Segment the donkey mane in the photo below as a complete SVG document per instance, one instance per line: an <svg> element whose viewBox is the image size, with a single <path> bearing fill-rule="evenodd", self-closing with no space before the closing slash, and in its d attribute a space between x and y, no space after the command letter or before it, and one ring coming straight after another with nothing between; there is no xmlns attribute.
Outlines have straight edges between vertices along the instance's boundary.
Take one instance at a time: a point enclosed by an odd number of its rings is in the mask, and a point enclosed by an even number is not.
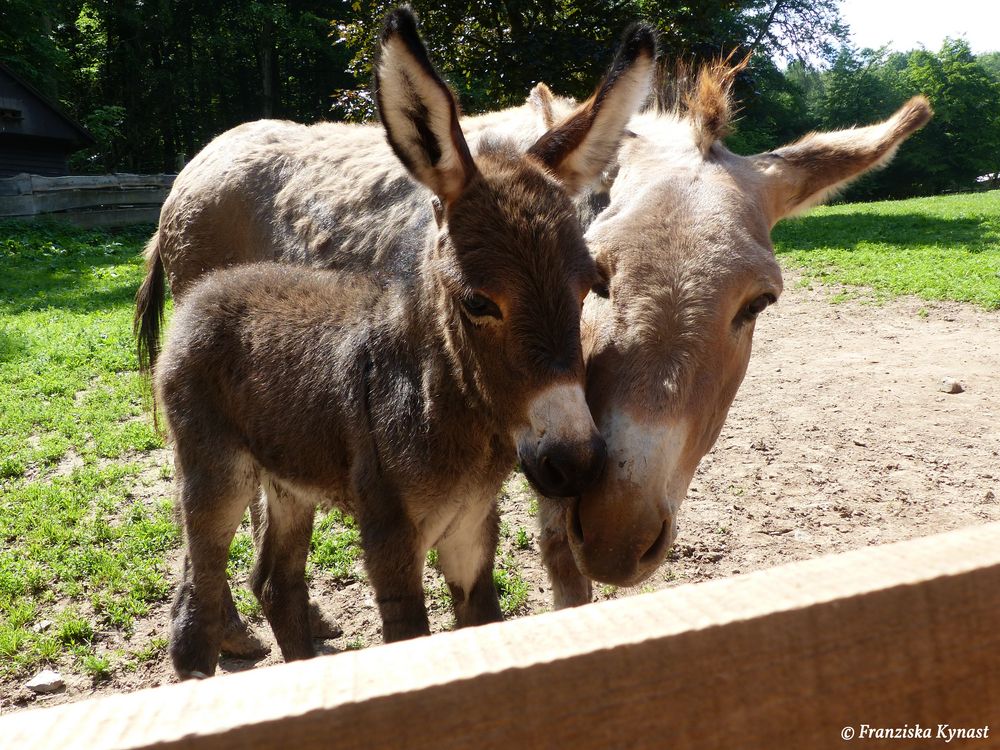
<svg viewBox="0 0 1000 750"><path fill-rule="evenodd" d="M731 122L736 111L733 103L732 88L737 77L746 67L749 61L749 55L734 63L735 50L727 56L699 66L683 61L672 66L662 63L658 66L655 90L654 111L659 115L690 122L693 128L696 146L703 156L707 156L713 144L729 135Z"/></svg>

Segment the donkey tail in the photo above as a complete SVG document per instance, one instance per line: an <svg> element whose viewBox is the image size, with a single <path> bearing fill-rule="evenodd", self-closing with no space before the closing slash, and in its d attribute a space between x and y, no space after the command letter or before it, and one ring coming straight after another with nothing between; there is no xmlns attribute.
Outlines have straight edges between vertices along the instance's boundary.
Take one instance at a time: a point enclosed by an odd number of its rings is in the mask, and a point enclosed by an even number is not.
<svg viewBox="0 0 1000 750"><path fill-rule="evenodd" d="M147 375L153 371L160 348L160 333L163 321L165 302L165 271L158 245L159 234L158 230L147 244L145 252L147 265L147 272L144 280L136 293L133 332L137 342L137 353L140 372Z"/></svg>

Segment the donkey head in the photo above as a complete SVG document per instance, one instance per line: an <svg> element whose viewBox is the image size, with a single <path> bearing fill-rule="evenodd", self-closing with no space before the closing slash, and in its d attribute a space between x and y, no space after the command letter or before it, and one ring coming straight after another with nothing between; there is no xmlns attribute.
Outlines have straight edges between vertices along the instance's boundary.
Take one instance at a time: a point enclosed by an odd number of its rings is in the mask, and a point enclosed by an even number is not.
<svg viewBox="0 0 1000 750"><path fill-rule="evenodd" d="M782 279L770 239L770 229L779 219L818 201L859 174L889 160L901 142L931 117L925 98L915 97L886 122L868 127L810 135L791 145L752 157L735 156L720 143L728 121L729 89L736 69L722 65L704 68L675 104L637 116L629 125L637 135L623 145L608 207L589 228L586 236L609 283L603 297L588 297L582 327L588 373L587 396L594 417L607 442L609 456L605 475L567 512L566 529L578 568L588 577L621 585L635 585L661 564L675 535L677 512L700 460L714 444L748 365L756 317L782 293Z"/></svg>
<svg viewBox="0 0 1000 750"><path fill-rule="evenodd" d="M631 29L608 77L595 95L559 126L546 132L525 155L504 143L482 144L474 160L459 123L456 99L432 67L408 9L398 10L389 15L381 40L381 53L376 72L377 103L390 146L414 178L432 191L438 228L421 266L422 281L446 336L448 355L471 404L480 406L504 425L514 425L512 437L525 473L544 495L576 496L599 476L605 460L605 445L591 418L583 392L584 373L579 324L583 299L600 278L585 244L570 195L598 177L617 151L627 122L649 93L656 42L648 28Z"/></svg>

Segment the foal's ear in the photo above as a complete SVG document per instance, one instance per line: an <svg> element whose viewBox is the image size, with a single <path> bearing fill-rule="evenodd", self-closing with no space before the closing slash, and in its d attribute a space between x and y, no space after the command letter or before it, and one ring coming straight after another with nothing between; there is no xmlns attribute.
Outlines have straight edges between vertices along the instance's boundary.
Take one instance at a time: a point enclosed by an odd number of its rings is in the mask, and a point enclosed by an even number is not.
<svg viewBox="0 0 1000 750"><path fill-rule="evenodd" d="M527 152L542 161L566 186L570 192L580 191L598 177L617 153L628 122L649 97L656 58L656 34L650 26L636 24L627 30L607 76L594 95L558 126L548 131Z"/></svg>
<svg viewBox="0 0 1000 750"><path fill-rule="evenodd" d="M764 203L772 227L781 218L820 202L864 173L888 163L904 140L927 123L933 115L929 101L923 96L916 96L908 101L888 120L871 126L824 133L811 133L793 144L749 158L764 175Z"/></svg>
<svg viewBox="0 0 1000 750"><path fill-rule="evenodd" d="M375 72L375 90L379 114L391 148L416 179L429 188L447 205L456 199L477 171L460 127L457 102L453 94L434 69L417 30L415 17L407 6L393 11L387 16L381 37L380 53Z"/></svg>

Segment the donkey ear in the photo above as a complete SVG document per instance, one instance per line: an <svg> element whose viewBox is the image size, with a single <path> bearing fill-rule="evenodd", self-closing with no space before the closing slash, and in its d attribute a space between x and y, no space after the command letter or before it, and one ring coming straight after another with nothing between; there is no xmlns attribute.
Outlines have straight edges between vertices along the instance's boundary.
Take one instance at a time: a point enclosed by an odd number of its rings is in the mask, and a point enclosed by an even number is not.
<svg viewBox="0 0 1000 750"><path fill-rule="evenodd" d="M453 94L434 69L417 31L415 16L407 6L393 11L387 16L381 37L380 55L376 66L375 83L378 110L391 148L415 178L430 189L446 204L454 202L477 171L460 126L457 102Z"/></svg>
<svg viewBox="0 0 1000 750"><path fill-rule="evenodd" d="M530 90L527 103L535 112L539 118L545 129L551 129L555 123L556 118L554 109L555 97L550 88L543 82L539 82Z"/></svg>
<svg viewBox="0 0 1000 750"><path fill-rule="evenodd" d="M558 126L548 131L527 152L543 162L565 185L570 192L580 191L598 177L617 153L628 122L648 98L651 88L656 56L656 35L652 28L637 24L627 30L607 76L594 95Z"/></svg>
<svg viewBox="0 0 1000 750"><path fill-rule="evenodd" d="M916 96L908 101L888 120L871 126L824 133L813 133L790 145L750 158L764 174L765 205L772 226L782 218L820 202L865 172L888 164L903 141L929 121L933 113L928 100L923 96Z"/></svg>

